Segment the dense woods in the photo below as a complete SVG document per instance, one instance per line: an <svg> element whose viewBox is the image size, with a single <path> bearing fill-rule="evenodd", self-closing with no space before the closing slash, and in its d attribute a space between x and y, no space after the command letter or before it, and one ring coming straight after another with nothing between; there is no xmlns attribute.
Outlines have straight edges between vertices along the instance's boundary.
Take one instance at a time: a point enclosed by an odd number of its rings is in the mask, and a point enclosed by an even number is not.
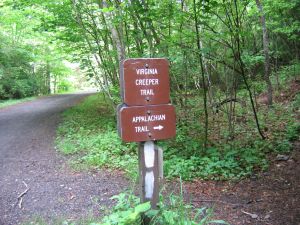
<svg viewBox="0 0 300 225"><path fill-rule="evenodd" d="M227 178L251 172L256 166L263 167L265 154L273 149L291 149L285 130L290 130L292 139L298 132L292 116L298 106L284 108L280 103L279 98L300 75L299 52L300 46L299 1L295 0L239 0L212 0L208 1L186 0L138 0L134 1L106 0L19 1L5 0L0 7L1 22L0 65L0 95L1 99L49 93L50 83L54 83L54 89L68 72L61 59L80 64L81 71L89 79L93 78L113 111L120 101L119 88L119 65L124 58L165 57L170 61L171 95L172 103L176 105L177 112L178 132L177 139L166 143L166 148L173 154L178 156L176 166L172 163L165 165L178 176L182 167L191 172L204 163L196 157L209 155L216 167L214 176L210 172L200 175ZM230 172L225 176L222 171L220 160L229 161L235 165L228 165ZM298 103L300 99L292 94ZM287 119L281 115L290 115ZM195 174L187 176L200 176Z"/></svg>
<svg viewBox="0 0 300 225"><path fill-rule="evenodd" d="M52 89L52 93L56 93L60 89L65 89L64 77L70 73L70 69L66 67L62 61L66 58L58 43L55 39L53 33L47 31L42 27L46 17L49 16L46 10L34 5L22 7L16 3L5 1L0 4L0 92L0 99L21 98L40 95L50 94Z"/></svg>
<svg viewBox="0 0 300 225"><path fill-rule="evenodd" d="M74 61L79 62L87 77L93 77L105 95L106 102L110 105L110 116L115 114L116 105L120 103L119 84L119 65L124 58L165 57L170 61L171 97L177 111L177 139L162 143L166 151L166 158L173 159L165 162L167 173L171 176L182 176L187 178L198 177L221 179L243 176L250 173L257 168L266 168L265 156L272 151L288 151L291 147L290 141L297 135L299 125L295 121L293 115L297 110L299 99L295 95L295 90L288 94L297 103L284 107L281 98L299 77L299 28L299 2L282 0L270 1L241 1L235 0L195 1L152 0L144 1L104 1L74 0L60 2L50 1L37 4L52 15L45 23L45 28L55 34L55 38L63 43L64 51L71 55ZM115 129L115 120L111 126ZM112 141L116 138L113 134Z"/></svg>
<svg viewBox="0 0 300 225"><path fill-rule="evenodd" d="M137 143L123 143L117 133L116 108L121 101L119 68L123 60L129 58L167 58L170 63L171 101L176 108L176 138L155 143L163 149L164 173L166 180L180 178L180 197L171 194L167 200L162 199L159 210L152 212L148 203L138 205L139 201L134 195L122 193L107 200L90 199L101 206L113 199L119 200L112 214L102 218L105 224L141 224L141 214L147 212L153 217L152 224L228 224L220 220L212 221L212 210L203 208L195 211L193 205L185 205L182 182L192 181L188 190L201 197L197 204L205 202L221 204L221 212L231 218L230 211L249 218L256 223L269 221L281 224L296 219L297 191L299 181L296 167L298 154L290 157L292 150L299 148L300 72L300 0L29 0L0 0L0 104L10 99L20 99L30 96L38 96L67 91L88 81L97 86L99 93L90 96L62 114L63 120L57 129L56 150L70 156L70 163L77 168L110 168L109 176L124 175L137 180ZM259 215L241 210L253 207L257 202L264 211ZM75 189L60 186L70 192L70 197L66 197L68 202L76 201ZM241 189L231 188L230 181L241 181ZM228 189L230 193L229 202L219 201ZM203 195L211 197L215 191L218 200L203 199ZM98 185L102 182L97 173L91 173ZM230 203L234 198L243 200L236 204ZM35 139L30 139L30 146L35 147ZM238 215L233 221L243 222ZM240 199L233 192L239 189ZM46 120L56 119L55 113ZM100 190L106 194L109 186ZM248 196L244 195L244 190L251 192ZM271 175L265 172L269 166ZM76 77L77 81L71 80L70 76ZM74 224L66 220L63 224ZM280 209L288 213L282 215ZM257 182L260 176L262 184ZM70 100L77 96L70 95ZM256 190L263 192L260 196ZM218 180L208 182L202 180Z"/></svg>

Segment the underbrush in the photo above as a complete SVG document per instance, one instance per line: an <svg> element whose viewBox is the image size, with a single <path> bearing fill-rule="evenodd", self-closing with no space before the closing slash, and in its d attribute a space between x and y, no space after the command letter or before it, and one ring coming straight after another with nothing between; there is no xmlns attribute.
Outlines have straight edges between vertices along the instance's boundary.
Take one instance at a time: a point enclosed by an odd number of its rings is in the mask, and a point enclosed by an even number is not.
<svg viewBox="0 0 300 225"><path fill-rule="evenodd" d="M33 100L37 97L26 97L28 98L17 99L1 100L0 101L0 108L1 108L12 105L28 101Z"/></svg>
<svg viewBox="0 0 300 225"><path fill-rule="evenodd" d="M137 161L136 148L134 144L123 143L118 136L116 130L116 123L114 113L105 102L102 95L98 94L86 98L82 103L64 112L64 122L58 127L57 148L64 154L73 156L72 165L79 167L105 167L117 169L121 169L134 176L136 173L137 167Z"/></svg>
<svg viewBox="0 0 300 225"><path fill-rule="evenodd" d="M296 118L300 108L300 100L299 93L294 96L291 101L282 101L276 100L272 108L268 108L262 104L258 104L258 116L261 127L266 139L262 140L258 134L252 111L247 98L247 93L240 91L237 96L243 100L243 104L238 103L234 105L235 109L234 116L229 120L230 111L227 104L219 108L218 112L209 112L209 139L208 148L204 149L203 128L202 123L204 116L201 97L192 94L185 103L185 107L177 107L177 134L175 139L157 142L164 149L164 175L168 178L180 177L184 180L192 180L196 178L215 180L234 180L243 178L266 169L270 160L277 154L288 154L292 148L292 142L299 139L300 125ZM124 170L132 179L137 177L137 145L133 143L123 143L117 134L115 113L106 102L101 93L87 98L80 104L64 112L64 121L58 129L57 145L59 150L63 153L71 156L72 164L78 167L103 167ZM165 199L161 196L159 210L151 210L149 203L140 204L138 198L130 193L122 193L112 198L118 202L109 214L100 220L94 219L85 224L95 225L118 224L129 225L140 224L144 215L151 217L151 225L164 224L168 225L179 224L198 225L211 224L227 224L221 220L213 220L213 214L212 209L196 209L192 205L184 203L183 197L171 194ZM66 221L62 224L73 224L75 223ZM228 128L233 125L233 129Z"/></svg>
<svg viewBox="0 0 300 225"><path fill-rule="evenodd" d="M116 203L112 209L105 208L105 216L101 218L91 216L80 220L57 218L59 219L52 219L51 224L57 225L141 225L143 218L147 217L150 225L208 225L225 224L229 225L228 223L222 220L214 219L213 208L196 208L191 204L184 203L184 197L183 199L182 186L180 195L171 194L166 197L160 196L160 201L156 210L151 209L150 202L140 203L140 199L131 192L123 192L110 198ZM23 225L35 224L36 225L45 225L50 224L43 217L38 217Z"/></svg>
<svg viewBox="0 0 300 225"><path fill-rule="evenodd" d="M213 208L196 208L189 204L185 204L182 193L178 196L179 195L170 194L166 199L161 196L157 211L152 209L151 208L150 202L140 203L140 199L134 195L130 193L122 193L111 198L117 200L117 203L114 207L111 213L103 218L100 223L96 222L89 225L115 225L119 224L126 225L138 225L142 224L143 217L148 217L150 222L149 225L192 225L229 224L225 222L226 221L213 219Z"/></svg>
<svg viewBox="0 0 300 225"><path fill-rule="evenodd" d="M181 177L185 180L191 180L195 178L218 180L228 180L239 179L265 169L268 167L268 156L274 154L281 154L289 152L292 147L291 142L299 137L300 124L295 121L294 114L299 108L299 96L287 106L276 102L271 110L264 106L259 107L258 116L267 139L263 140L258 136L251 110L244 106L236 105L235 126L234 133L229 135L226 121L227 115L225 109L217 114L210 114L209 146L207 150L203 148L203 128L200 122L195 122L204 115L200 107L193 107L202 100L191 97L191 106L188 112L188 119L181 119L182 110L177 108L178 117L176 138L158 143L164 150L164 173L166 178ZM124 170L132 179L137 177L137 145L133 143L123 143L117 134L115 113L104 100L102 95L98 94L89 97L80 104L64 112L64 122L59 126L57 142L58 149L65 154L71 155L73 165L80 167L104 167Z"/></svg>
<svg viewBox="0 0 300 225"><path fill-rule="evenodd" d="M259 137L251 111L246 111L246 109L237 105L234 125L236 130L229 135L228 132L227 115L225 110L215 114L210 114L209 124L212 124L209 133L209 140L211 141L207 149L203 149L203 129L199 124L195 124L196 118L204 112L195 113L194 109L189 114L189 119L184 122L177 125L177 136L176 140L165 141L160 144L164 150L164 170L166 177L170 178L182 176L186 180L190 180L197 178L216 180L228 180L239 179L260 171L267 169L269 162L268 158L272 155L288 153L292 148L292 142L299 138L300 128L300 124L295 120L295 115L299 110L299 103L296 102L299 97L288 105L280 103L274 103L272 110L263 105L259 110L258 114L261 127L266 137L265 141ZM193 119L193 112L195 116Z"/></svg>

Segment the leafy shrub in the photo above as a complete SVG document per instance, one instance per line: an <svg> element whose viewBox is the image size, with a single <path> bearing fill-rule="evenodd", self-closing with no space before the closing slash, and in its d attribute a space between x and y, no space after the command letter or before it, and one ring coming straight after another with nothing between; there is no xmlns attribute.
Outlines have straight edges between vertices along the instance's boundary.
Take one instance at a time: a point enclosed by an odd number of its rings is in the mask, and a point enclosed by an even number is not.
<svg viewBox="0 0 300 225"><path fill-rule="evenodd" d="M9 96L5 90L5 89L4 85L0 83L0 99L5 99L9 98Z"/></svg>
<svg viewBox="0 0 300 225"><path fill-rule="evenodd" d="M253 148L237 149L228 149L225 151L221 151L215 148L209 148L204 156L194 156L188 159L182 158L175 156L168 158L165 162L165 171L168 177L176 177L181 176L185 179L191 180L195 178L200 177L204 179L225 180L232 179L238 179L254 172L257 167L266 168L267 162L264 157L264 154L257 150Z"/></svg>
<svg viewBox="0 0 300 225"><path fill-rule="evenodd" d="M127 172L129 176L136 177L137 165L136 145L122 142L117 133L116 128L116 122L111 109L106 106L101 94L87 97L82 103L68 110L64 114L64 122L58 127L57 147L63 154L75 155L73 165L83 165L97 167L106 167L122 169Z"/></svg>
<svg viewBox="0 0 300 225"><path fill-rule="evenodd" d="M27 97L29 98L16 99L4 100L0 100L0 109L1 107L5 107L11 105L12 105L23 102L29 101L35 99L35 97Z"/></svg>
<svg viewBox="0 0 300 225"><path fill-rule="evenodd" d="M101 223L91 223L90 225L136 225L140 225L142 221L143 214L149 218L151 218L150 225L195 225L218 224L229 224L222 220L216 220L212 219L213 215L212 209L201 208L199 209L195 208L191 205L184 202L182 192L182 190L180 195L171 194L166 199L161 196L160 200L158 210L151 210L150 202L143 203L139 203L140 199L131 194L126 193L122 193L118 195L112 197L112 199L116 199L118 201L116 205L113 209L111 214L104 217Z"/></svg>
<svg viewBox="0 0 300 225"><path fill-rule="evenodd" d="M65 80L61 80L63 81L60 81L57 87L58 94L59 93L67 92L71 89L72 85L69 81Z"/></svg>
<svg viewBox="0 0 300 225"><path fill-rule="evenodd" d="M290 141L294 141L298 139L299 138L300 130L300 123L298 122L294 122L296 123L288 124L288 125L286 129L286 138Z"/></svg>
<svg viewBox="0 0 300 225"><path fill-rule="evenodd" d="M281 81L282 82L286 83L287 81L292 79L299 75L300 71L300 65L299 61L295 61L290 64L291 65L283 66L279 72Z"/></svg>
<svg viewBox="0 0 300 225"><path fill-rule="evenodd" d="M285 140L278 141L275 147L276 147L276 151L281 152L285 152L285 153L290 151L292 147L292 145L288 140L284 139Z"/></svg>
<svg viewBox="0 0 300 225"><path fill-rule="evenodd" d="M245 123L236 124L236 138L225 144L228 137L227 127L221 123L220 126L219 134L212 132L211 136L216 135L217 142L210 143L210 147L205 150L203 147L203 128L200 123L195 123L196 118L203 114L203 109L198 109L192 110L188 117L184 120L180 120L177 124L177 134L175 139L158 142L164 151L164 173L167 178L181 177L185 180L191 180L196 178L222 180L239 179L258 171L265 170L268 166L267 154L273 151L286 152L290 151L292 146L290 141L295 140L299 135L299 124L295 123L293 116L293 109L275 103L273 109L268 110L262 109L259 114L259 118L268 136L268 140L261 140L258 138L254 120L247 117L252 118L252 114L247 112L247 108L239 106L237 109L237 116L243 116L246 118ZM66 154L70 154L74 155L76 165L117 168L124 170L134 179L137 175L137 156L136 152L137 146L133 143L128 144L121 141L117 134L116 121L113 112L101 95L96 95L89 97L79 105L72 108L64 113L64 122L59 129L58 146L60 150ZM223 114L219 113L219 121L225 120ZM190 104L197 104L200 102L194 99ZM179 110L178 114L183 113Z"/></svg>
<svg viewBox="0 0 300 225"><path fill-rule="evenodd" d="M104 217L101 223L93 223L89 225L121 225L119 224L126 225L140 225L142 222L142 213L149 211L151 207L150 202L143 203L139 203L139 199L136 196L124 193L120 194L112 197L111 199L115 199L118 201L111 214Z"/></svg>
<svg viewBox="0 0 300 225"><path fill-rule="evenodd" d="M296 93L295 99L292 103L292 106L293 110L297 111L298 110L300 109L300 93L298 93L297 95Z"/></svg>

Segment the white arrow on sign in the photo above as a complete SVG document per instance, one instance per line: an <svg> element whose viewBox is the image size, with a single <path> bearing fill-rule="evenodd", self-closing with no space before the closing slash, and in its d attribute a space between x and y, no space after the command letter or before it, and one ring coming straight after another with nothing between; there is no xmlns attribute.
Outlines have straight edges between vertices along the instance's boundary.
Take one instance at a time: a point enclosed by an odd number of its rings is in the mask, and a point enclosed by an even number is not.
<svg viewBox="0 0 300 225"><path fill-rule="evenodd" d="M155 130L162 130L164 127L162 125L160 125L152 128Z"/></svg>

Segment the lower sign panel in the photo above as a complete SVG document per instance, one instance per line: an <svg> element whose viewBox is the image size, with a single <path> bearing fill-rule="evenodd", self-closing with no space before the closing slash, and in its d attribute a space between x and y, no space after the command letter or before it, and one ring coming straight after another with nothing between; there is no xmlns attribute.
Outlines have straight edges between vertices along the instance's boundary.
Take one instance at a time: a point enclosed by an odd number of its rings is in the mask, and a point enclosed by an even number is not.
<svg viewBox="0 0 300 225"><path fill-rule="evenodd" d="M128 142L138 142L152 140L158 140L171 138L176 135L176 123L175 108L169 104L164 105L159 105L137 106L120 106L118 109L118 124L119 134L123 141Z"/></svg>

